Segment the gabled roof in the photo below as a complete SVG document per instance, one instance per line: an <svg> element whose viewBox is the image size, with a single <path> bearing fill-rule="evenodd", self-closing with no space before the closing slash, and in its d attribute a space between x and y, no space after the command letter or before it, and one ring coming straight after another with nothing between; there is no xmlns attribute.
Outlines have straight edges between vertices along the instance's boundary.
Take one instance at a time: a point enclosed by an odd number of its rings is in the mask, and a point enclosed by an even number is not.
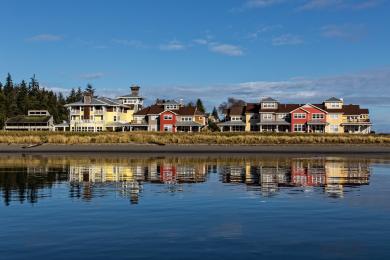
<svg viewBox="0 0 390 260"><path fill-rule="evenodd" d="M164 111L164 106L162 105L155 105L157 104L146 107L140 110L133 114L136 116L147 115L157 115Z"/></svg>
<svg viewBox="0 0 390 260"><path fill-rule="evenodd" d="M326 102L344 102L342 100L335 97L332 97L330 98L326 100L324 101Z"/></svg>
<svg viewBox="0 0 390 260"><path fill-rule="evenodd" d="M120 106L127 107L127 106L122 104L120 100L104 97L92 97L91 99L91 103L84 103L82 99L76 102L67 104L65 105L66 107L71 106L105 106L103 105L110 106Z"/></svg>
<svg viewBox="0 0 390 260"><path fill-rule="evenodd" d="M316 109L323 111L324 113L328 113L329 112L324 109L322 104L315 104L317 105L311 104L303 104L305 105L301 105L295 109L290 112L294 112L294 111L299 109L303 110L308 113L310 112L306 110L303 108L306 106L310 106Z"/></svg>
<svg viewBox="0 0 390 260"><path fill-rule="evenodd" d="M278 102L278 101L270 97L266 97L266 98L261 99L261 102Z"/></svg>
<svg viewBox="0 0 390 260"><path fill-rule="evenodd" d="M245 106L239 105L235 105L227 109L227 113L226 114L231 116L232 115L237 116L235 115L240 115L240 116L244 114L245 110Z"/></svg>

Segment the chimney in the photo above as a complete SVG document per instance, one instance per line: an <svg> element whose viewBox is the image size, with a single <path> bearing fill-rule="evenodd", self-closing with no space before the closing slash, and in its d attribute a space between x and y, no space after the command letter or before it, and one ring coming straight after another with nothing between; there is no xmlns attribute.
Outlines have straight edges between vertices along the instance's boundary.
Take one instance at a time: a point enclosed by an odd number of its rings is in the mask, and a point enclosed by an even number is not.
<svg viewBox="0 0 390 260"><path fill-rule="evenodd" d="M131 91L131 96L135 96L135 97L139 96L139 91L140 87L137 85L133 85L130 87Z"/></svg>
<svg viewBox="0 0 390 260"><path fill-rule="evenodd" d="M85 92L84 95L83 99L84 104L91 104L92 102L92 93L88 92Z"/></svg>

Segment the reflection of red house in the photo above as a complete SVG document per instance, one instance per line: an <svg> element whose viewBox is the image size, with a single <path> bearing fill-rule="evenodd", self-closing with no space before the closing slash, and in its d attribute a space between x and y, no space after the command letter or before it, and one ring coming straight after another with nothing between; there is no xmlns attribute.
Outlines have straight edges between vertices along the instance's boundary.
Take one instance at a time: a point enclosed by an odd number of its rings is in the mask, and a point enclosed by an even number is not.
<svg viewBox="0 0 390 260"><path fill-rule="evenodd" d="M296 109L291 112L291 132L313 132L324 133L326 124L326 116L327 112L315 106L310 104L305 105L300 107Z"/></svg>
<svg viewBox="0 0 390 260"><path fill-rule="evenodd" d="M293 185L296 186L320 186L324 184L325 178L325 173L323 169L312 168L308 168L306 164L305 166L302 161L297 161L292 163L291 170L291 180Z"/></svg>
<svg viewBox="0 0 390 260"><path fill-rule="evenodd" d="M160 167L160 181L164 183L176 183L177 173L176 166L169 164L161 164Z"/></svg>
<svg viewBox="0 0 390 260"><path fill-rule="evenodd" d="M166 110L161 113L160 114L160 131L163 132L176 132L176 116L177 114L169 110Z"/></svg>

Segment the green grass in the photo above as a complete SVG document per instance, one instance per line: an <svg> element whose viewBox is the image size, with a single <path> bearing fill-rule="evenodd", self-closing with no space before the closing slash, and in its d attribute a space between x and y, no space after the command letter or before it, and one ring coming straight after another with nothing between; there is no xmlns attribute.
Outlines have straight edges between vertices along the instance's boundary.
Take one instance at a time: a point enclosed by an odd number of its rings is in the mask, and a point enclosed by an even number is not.
<svg viewBox="0 0 390 260"><path fill-rule="evenodd" d="M98 133L42 132L10 132L0 131L0 143L19 144L51 143L56 144L88 144L93 143L100 144L104 143L108 144L123 143L150 144L228 144L246 145L269 144L390 144L390 135L356 135L308 134L284 133L221 133L217 132L211 133L206 132L196 133L170 133L148 132L123 132L114 133L108 132Z"/></svg>

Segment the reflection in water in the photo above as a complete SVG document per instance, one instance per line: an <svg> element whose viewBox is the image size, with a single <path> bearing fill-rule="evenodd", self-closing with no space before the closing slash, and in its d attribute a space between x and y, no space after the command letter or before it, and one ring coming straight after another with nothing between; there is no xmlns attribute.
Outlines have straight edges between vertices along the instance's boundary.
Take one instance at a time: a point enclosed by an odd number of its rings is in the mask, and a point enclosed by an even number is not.
<svg viewBox="0 0 390 260"><path fill-rule="evenodd" d="M207 181L209 174L219 174L220 180L224 183L236 184L245 183L250 189L255 188L260 190L263 196L277 195L280 187L302 187L307 190L313 187L322 187L329 196L342 198L345 186L362 185L369 185L370 169L370 161L363 159L351 159L332 157L299 158L279 157L164 157L101 157L70 157L30 155L26 156L0 156L0 192L5 204L9 205L11 201L35 203L40 199L49 195L43 191L48 189L57 184L69 184L69 197L88 201L114 191L122 197L127 198L134 204L138 203L145 184L163 184L168 192L178 192L183 190L186 183L201 183Z"/></svg>

